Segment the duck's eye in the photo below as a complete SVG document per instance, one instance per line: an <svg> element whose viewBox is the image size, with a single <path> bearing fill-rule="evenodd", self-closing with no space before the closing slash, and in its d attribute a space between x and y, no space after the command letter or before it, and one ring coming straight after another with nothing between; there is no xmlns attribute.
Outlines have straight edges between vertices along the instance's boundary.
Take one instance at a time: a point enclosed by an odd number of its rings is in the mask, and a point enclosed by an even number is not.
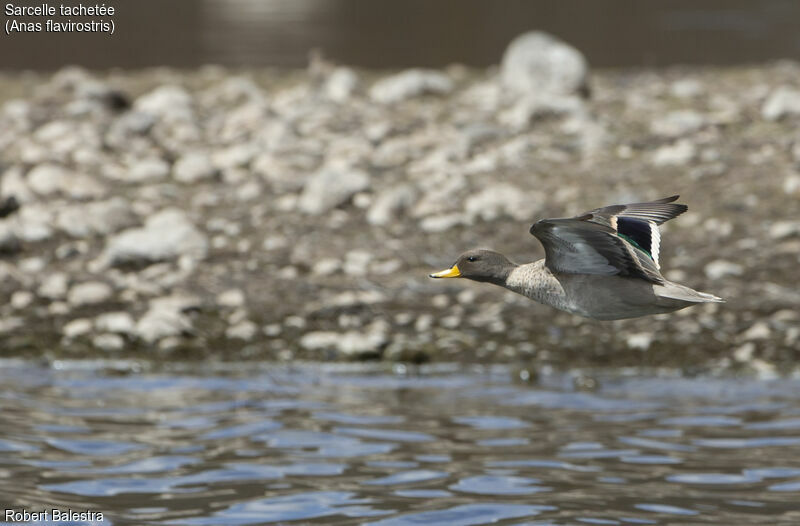
<svg viewBox="0 0 800 526"><path fill-rule="evenodd" d="M466 259L470 262L474 262L477 261L478 258L475 256L470 256Z"/></svg>

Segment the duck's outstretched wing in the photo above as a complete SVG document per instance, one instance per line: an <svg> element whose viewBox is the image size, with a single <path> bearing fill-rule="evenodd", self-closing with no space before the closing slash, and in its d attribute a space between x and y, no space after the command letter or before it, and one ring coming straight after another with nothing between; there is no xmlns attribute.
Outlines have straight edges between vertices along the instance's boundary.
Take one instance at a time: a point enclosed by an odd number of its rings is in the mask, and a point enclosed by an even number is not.
<svg viewBox="0 0 800 526"><path fill-rule="evenodd" d="M687 205L673 203L680 197L676 195L655 201L608 206L586 212L583 216L591 216L588 221L610 227L619 235L645 252L651 257L657 268L659 268L660 238L658 225L670 220L687 211Z"/></svg>
<svg viewBox="0 0 800 526"><path fill-rule="evenodd" d="M654 262L648 255L620 236L612 228L589 221L589 215L573 218L540 220L531 227L530 232L540 240L545 250L545 264L553 273L615 275L640 278L654 283L663 283L664 280Z"/></svg>
<svg viewBox="0 0 800 526"><path fill-rule="evenodd" d="M659 272L658 258L660 239L657 226L662 223L679 215L687 210L687 206L673 203L678 195L656 201L610 206L593 210L574 218L554 219L544 219L534 224L529 231L538 238L544 247L546 256L545 264L551 271L574 274L616 275L639 278L654 283L663 283L664 279Z"/></svg>

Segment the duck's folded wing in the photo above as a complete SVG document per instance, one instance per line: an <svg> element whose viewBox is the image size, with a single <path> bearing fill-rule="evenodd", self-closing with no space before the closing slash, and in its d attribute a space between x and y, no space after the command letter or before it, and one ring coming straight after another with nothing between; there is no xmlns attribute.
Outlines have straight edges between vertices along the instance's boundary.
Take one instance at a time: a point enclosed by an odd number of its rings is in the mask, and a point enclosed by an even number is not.
<svg viewBox="0 0 800 526"><path fill-rule="evenodd" d="M545 250L545 265L553 272L576 274L615 275L638 278L655 283L663 283L663 278L652 260L646 253L619 236L614 229L588 220L589 216L585 215L577 218L555 219L544 219L534 224L529 232L539 239Z"/></svg>

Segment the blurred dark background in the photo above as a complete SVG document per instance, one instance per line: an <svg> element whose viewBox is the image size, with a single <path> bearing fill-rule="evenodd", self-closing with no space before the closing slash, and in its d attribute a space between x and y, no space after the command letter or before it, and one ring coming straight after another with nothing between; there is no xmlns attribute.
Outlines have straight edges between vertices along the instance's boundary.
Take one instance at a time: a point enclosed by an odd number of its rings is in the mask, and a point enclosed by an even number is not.
<svg viewBox="0 0 800 526"><path fill-rule="evenodd" d="M510 39L526 30L538 29L553 33L583 51L593 67L644 67L677 64L739 64L800 57L800 2L789 0L642 1L638 0L402 0L111 0L105 4L115 6L115 34L47 33L0 35L0 69L11 70L27 69L44 70L75 64L91 68L137 68L155 66L192 67L210 63L231 66L305 66L310 49L320 49L326 58L351 65L375 68L394 68L410 66L443 66L454 62L478 67L497 63ZM40 5L39 1L21 1L15 5Z"/></svg>

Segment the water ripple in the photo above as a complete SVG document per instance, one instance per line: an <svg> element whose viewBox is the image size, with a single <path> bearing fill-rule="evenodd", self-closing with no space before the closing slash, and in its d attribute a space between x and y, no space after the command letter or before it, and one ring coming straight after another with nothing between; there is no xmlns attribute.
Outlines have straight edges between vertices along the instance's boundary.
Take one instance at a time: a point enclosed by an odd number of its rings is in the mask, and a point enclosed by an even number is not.
<svg viewBox="0 0 800 526"><path fill-rule="evenodd" d="M421 524L439 524L453 526L469 526L493 523L503 520L535 516L542 512L556 509L551 506L542 506L520 505L500 503L486 503L482 504L468 504L442 510L432 511L403 515L374 522L367 523L367 526L417 526Z"/></svg>
<svg viewBox="0 0 800 526"><path fill-rule="evenodd" d="M126 524L188 524L229 526L272 523L481 524L501 521L532 524L664 524L690 521L725 524L760 524L786 514L800 488L800 468L797 463L800 381L600 376L595 392L576 392L571 374L541 373L539 385L516 384L504 368L424 368L416 375L396 375L377 365L284 367L273 364L249 364L218 371L209 363L190 371L113 375L91 366L75 367L64 361L57 370L27 365L21 369L0 369L0 494L7 505L21 509L33 502L52 502L66 508L97 510Z"/></svg>

